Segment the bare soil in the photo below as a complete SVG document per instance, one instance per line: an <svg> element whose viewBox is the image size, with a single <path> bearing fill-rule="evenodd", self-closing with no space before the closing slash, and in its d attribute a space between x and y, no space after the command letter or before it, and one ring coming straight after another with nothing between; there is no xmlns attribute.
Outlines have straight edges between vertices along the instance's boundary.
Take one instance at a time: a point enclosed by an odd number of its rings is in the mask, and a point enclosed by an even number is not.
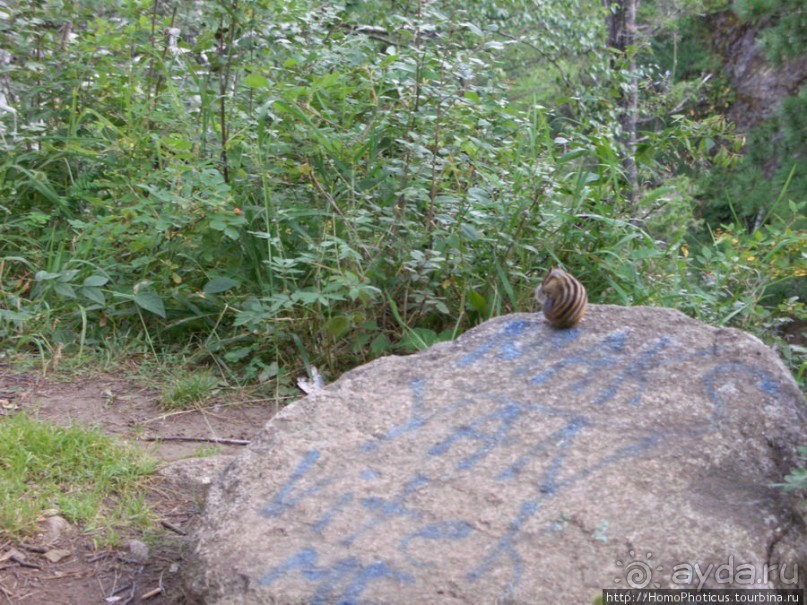
<svg viewBox="0 0 807 605"><path fill-rule="evenodd" d="M155 526L144 535L125 535L120 549L100 549L95 547L91 536L75 526L52 524L49 532L43 518L43 531L19 544L0 536L0 603L24 604L85 605L99 603L134 603L163 604L186 603L181 586L181 571L187 542L204 500L204 489L199 482L170 479L159 473L151 483L147 500L156 514ZM206 440L222 439L249 440L277 410L274 402L222 400L202 409L167 413L159 407L157 391L120 376L100 375L69 381L43 377L36 373L18 373L0 364L0 418L24 411L32 416L65 425L78 424L98 427L151 453L168 472L173 462L214 452L218 460L237 453L243 446L214 443ZM129 538L145 542L149 549L145 562L139 562L128 546ZM200 441L150 441L161 437L181 437ZM216 460L205 459L209 469L215 467ZM64 557L56 562L48 560L56 553Z"/></svg>

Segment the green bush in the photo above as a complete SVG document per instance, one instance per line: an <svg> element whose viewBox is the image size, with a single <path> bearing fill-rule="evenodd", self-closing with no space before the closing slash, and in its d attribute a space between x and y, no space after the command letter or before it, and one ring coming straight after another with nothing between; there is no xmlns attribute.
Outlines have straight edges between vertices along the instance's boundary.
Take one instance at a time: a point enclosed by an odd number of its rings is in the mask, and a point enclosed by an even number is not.
<svg viewBox="0 0 807 605"><path fill-rule="evenodd" d="M131 341L151 353L193 348L196 361L212 355L233 380L272 380L284 387L307 366L316 365L331 376L388 352L407 352L453 336L492 315L531 308L531 291L543 270L559 263L586 282L594 302L677 304L702 317L731 315L711 307L745 296L704 285L687 293L705 264L681 253L681 245L697 221L692 194L695 177L681 175L682 167L702 172L714 163L716 140L729 134L719 119L695 122L680 116L651 128L637 155L643 188L636 204L626 202L616 104L621 81L606 74L599 8L576 27L574 2L542 9L576 50L564 57L556 37L528 40L538 55L551 51L554 62L586 57L579 77L604 81L565 101L563 113L508 102L509 83L500 62L517 56L516 41L500 35L505 25L530 27L529 12L517 13L491 2L469 8L453 3L423 5L420 10L377 2L316 6L303 0L230 4L207 0L193 10L156 3L85 1L12 7L0 39L16 60L2 67L17 114L1 114L3 155L0 164L0 335L15 348L63 346L67 352ZM659 106L652 96L642 111ZM755 290L749 300L765 303Z"/></svg>

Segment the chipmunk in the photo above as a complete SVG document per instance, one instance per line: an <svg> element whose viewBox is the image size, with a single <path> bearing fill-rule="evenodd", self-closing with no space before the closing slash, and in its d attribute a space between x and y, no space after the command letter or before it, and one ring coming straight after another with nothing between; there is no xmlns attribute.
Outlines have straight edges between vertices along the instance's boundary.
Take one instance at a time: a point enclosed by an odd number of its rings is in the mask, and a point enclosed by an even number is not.
<svg viewBox="0 0 807 605"><path fill-rule="evenodd" d="M551 268L544 279L541 285L536 288L535 294L536 300L540 303L544 315L550 325L556 328L571 328L580 322L584 314L587 304L587 295L585 287L575 278L559 268Z"/></svg>

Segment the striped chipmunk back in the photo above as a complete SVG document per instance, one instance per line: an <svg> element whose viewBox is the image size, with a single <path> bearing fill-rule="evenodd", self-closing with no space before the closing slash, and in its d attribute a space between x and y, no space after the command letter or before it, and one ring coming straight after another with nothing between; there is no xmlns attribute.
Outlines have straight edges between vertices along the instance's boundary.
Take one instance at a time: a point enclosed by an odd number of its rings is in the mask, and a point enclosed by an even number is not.
<svg viewBox="0 0 807 605"><path fill-rule="evenodd" d="M559 268L551 268L541 284L535 291L536 300L540 303L544 316L551 325L556 328L571 328L580 322L583 317L587 304L587 295L585 287L575 278Z"/></svg>

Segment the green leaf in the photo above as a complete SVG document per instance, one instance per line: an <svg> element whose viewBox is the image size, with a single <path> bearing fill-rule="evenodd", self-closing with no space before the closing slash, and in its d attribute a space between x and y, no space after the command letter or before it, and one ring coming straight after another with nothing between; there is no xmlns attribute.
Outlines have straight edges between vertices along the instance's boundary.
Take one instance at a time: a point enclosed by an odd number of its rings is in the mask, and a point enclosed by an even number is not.
<svg viewBox="0 0 807 605"><path fill-rule="evenodd" d="M9 321L22 322L26 321L31 318L30 313L26 312L17 312L4 309L0 308L0 318Z"/></svg>
<svg viewBox="0 0 807 605"><path fill-rule="evenodd" d="M660 198L668 194L675 194L677 190L676 187L670 186L666 186L664 187L660 187L650 191L642 197L642 203L648 203L655 200Z"/></svg>
<svg viewBox="0 0 807 605"><path fill-rule="evenodd" d="M266 77L258 73L253 73L246 76L243 80L245 85L250 88L267 88L271 85Z"/></svg>
<svg viewBox="0 0 807 605"><path fill-rule="evenodd" d="M342 80L342 75L338 73L331 73L323 76L313 81L314 87L324 88L322 89L332 88L340 84L341 78Z"/></svg>
<svg viewBox="0 0 807 605"><path fill-rule="evenodd" d="M325 328L326 330L334 340L340 340L350 329L350 322L349 318L343 315L330 318L325 324Z"/></svg>
<svg viewBox="0 0 807 605"><path fill-rule="evenodd" d="M177 152L188 151L193 148L193 142L185 138L174 135L170 135L161 139L162 141L170 150Z"/></svg>
<svg viewBox="0 0 807 605"><path fill-rule="evenodd" d="M162 300L160 296L153 292L138 292L134 297L134 302L140 307L145 310L155 314L163 318L166 318L165 308Z"/></svg>
<svg viewBox="0 0 807 605"><path fill-rule="evenodd" d="M69 270L63 271L58 280L65 283L71 282L75 276L80 272L76 269Z"/></svg>
<svg viewBox="0 0 807 605"><path fill-rule="evenodd" d="M401 341L401 344L413 350L423 350L431 346L439 341L437 333L435 331L428 328L416 327L406 334Z"/></svg>
<svg viewBox="0 0 807 605"><path fill-rule="evenodd" d="M258 377L259 382L263 383L278 376L279 370L279 366L277 361L273 361L261 371Z"/></svg>
<svg viewBox="0 0 807 605"><path fill-rule="evenodd" d="M53 290L58 294L65 297L70 298L77 298L76 294L73 288L70 284L62 282L56 282L53 286Z"/></svg>
<svg viewBox="0 0 807 605"><path fill-rule="evenodd" d="M224 355L225 360L231 363L239 362L245 359L254 353L253 347L249 346L244 347L240 347L232 350L228 350Z"/></svg>
<svg viewBox="0 0 807 605"><path fill-rule="evenodd" d="M203 288L203 292L208 295L220 293L239 286L239 282L227 277L216 277L206 283Z"/></svg>
<svg viewBox="0 0 807 605"><path fill-rule="evenodd" d="M482 315L485 315L487 310L487 304L485 298L475 290L471 289L468 295L468 299L469 303L473 309Z"/></svg>
<svg viewBox="0 0 807 605"><path fill-rule="evenodd" d="M101 275L93 275L86 278L83 283L83 287L94 288L101 287L108 283L109 279L105 276Z"/></svg>
<svg viewBox="0 0 807 605"><path fill-rule="evenodd" d="M106 299L103 291L98 288L94 287L83 287L79 289L79 293L86 298L100 305L105 306L106 302Z"/></svg>
<svg viewBox="0 0 807 605"><path fill-rule="evenodd" d="M500 281L500 283L508 297L509 302L515 307L516 299L515 294L509 279L507 272L503 266L496 262L495 265Z"/></svg>
<svg viewBox="0 0 807 605"><path fill-rule="evenodd" d="M587 154L589 150L583 149L576 149L564 154L557 159L557 164L562 164L571 161Z"/></svg>
<svg viewBox="0 0 807 605"><path fill-rule="evenodd" d="M471 199L479 203L485 204L490 202L490 195L487 189L476 187L472 187L468 189L468 194Z"/></svg>
<svg viewBox="0 0 807 605"><path fill-rule="evenodd" d="M327 299L323 297L320 293L316 291L299 290L291 294L291 299L296 302L301 302L305 304L309 304L317 302L321 302L326 305L328 304Z"/></svg>
<svg viewBox="0 0 807 605"><path fill-rule="evenodd" d="M470 225L466 223L462 223L460 226L463 235L471 241L477 241L481 239L481 235L479 233L475 228Z"/></svg>
<svg viewBox="0 0 807 605"><path fill-rule="evenodd" d="M391 344L389 338L384 334L378 334L372 341L370 345L371 354L378 355L388 352L391 348Z"/></svg>
<svg viewBox="0 0 807 605"><path fill-rule="evenodd" d="M62 273L55 273L43 271L38 271L35 275L35 281L47 281L61 277Z"/></svg>

